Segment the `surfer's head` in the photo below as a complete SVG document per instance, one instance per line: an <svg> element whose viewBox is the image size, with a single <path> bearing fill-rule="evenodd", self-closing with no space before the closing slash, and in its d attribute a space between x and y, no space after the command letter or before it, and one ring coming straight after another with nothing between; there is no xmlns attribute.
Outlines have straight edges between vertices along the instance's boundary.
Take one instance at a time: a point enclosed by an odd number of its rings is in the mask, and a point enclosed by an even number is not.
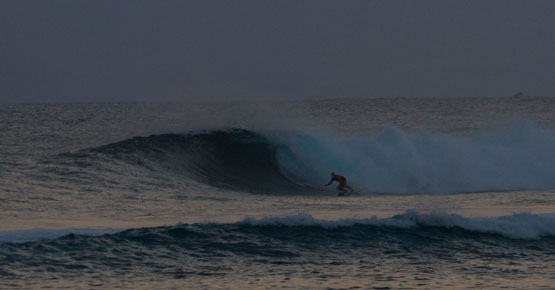
<svg viewBox="0 0 555 290"><path fill-rule="evenodd" d="M331 172L331 176L335 176L335 173L333 172Z"/></svg>

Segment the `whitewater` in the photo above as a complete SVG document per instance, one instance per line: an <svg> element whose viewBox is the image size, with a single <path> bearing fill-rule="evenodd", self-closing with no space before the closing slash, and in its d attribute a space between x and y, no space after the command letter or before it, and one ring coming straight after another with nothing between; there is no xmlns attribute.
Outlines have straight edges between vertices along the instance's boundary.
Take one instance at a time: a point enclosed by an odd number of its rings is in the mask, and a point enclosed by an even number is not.
<svg viewBox="0 0 555 290"><path fill-rule="evenodd" d="M521 97L517 98L475 98L339 99L335 100L154 103L25 104L0 105L0 289L56 288L201 289L287 288L292 289L400 289L465 288L550 289L555 285L555 98ZM349 184L361 191L358 195L339 197L334 186L325 187L332 171L347 177Z"/></svg>

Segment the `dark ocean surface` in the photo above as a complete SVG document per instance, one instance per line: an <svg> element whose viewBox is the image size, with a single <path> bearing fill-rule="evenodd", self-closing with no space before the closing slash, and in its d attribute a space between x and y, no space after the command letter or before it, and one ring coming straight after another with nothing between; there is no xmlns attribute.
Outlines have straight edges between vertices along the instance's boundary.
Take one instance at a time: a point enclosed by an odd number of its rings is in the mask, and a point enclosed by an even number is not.
<svg viewBox="0 0 555 290"><path fill-rule="evenodd" d="M520 98L396 99L194 103L3 104L0 110L0 289L56 288L127 289L260 289L279 288L302 289L471 289L555 289L555 98ZM333 171L344 176L359 193L338 198L335 186L324 187Z"/></svg>

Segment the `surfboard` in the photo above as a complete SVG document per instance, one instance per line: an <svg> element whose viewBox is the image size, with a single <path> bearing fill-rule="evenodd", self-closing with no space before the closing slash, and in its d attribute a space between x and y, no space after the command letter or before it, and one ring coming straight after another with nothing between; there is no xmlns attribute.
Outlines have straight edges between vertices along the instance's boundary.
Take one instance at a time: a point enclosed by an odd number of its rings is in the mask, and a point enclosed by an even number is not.
<svg viewBox="0 0 555 290"><path fill-rule="evenodd" d="M338 196L342 197L345 196L360 196L360 190L358 189L353 188L353 190L345 190L338 193Z"/></svg>

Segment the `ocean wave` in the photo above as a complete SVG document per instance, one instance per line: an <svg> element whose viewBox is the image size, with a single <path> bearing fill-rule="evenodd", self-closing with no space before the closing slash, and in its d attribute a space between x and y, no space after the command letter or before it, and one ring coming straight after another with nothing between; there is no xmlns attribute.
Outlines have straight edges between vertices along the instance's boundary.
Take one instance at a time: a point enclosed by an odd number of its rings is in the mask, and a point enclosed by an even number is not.
<svg viewBox="0 0 555 290"><path fill-rule="evenodd" d="M38 228L27 230L4 231L0 233L0 242L22 242L40 240L56 239L68 235L91 236L107 235L112 236L150 236L154 234L160 235L161 240L165 237L171 239L173 234L186 229L182 237L193 238L200 233L208 234L213 230L216 236L223 231L229 232L246 230L253 233L268 233L268 230L259 230L263 227L272 227L274 231L299 230L308 237L315 228L326 230L342 230L349 231L354 229L371 233L380 229L389 230L389 235L403 234L407 231L414 232L442 232L447 233L451 230L460 230L476 234L493 234L512 239L534 240L546 237L555 237L555 214L545 214L541 215L522 213L498 217L464 217L459 215L442 212L438 212L426 214L415 211L408 211L388 218L379 218L375 216L361 219L340 219L334 220L318 219L308 214L304 213L285 216L268 216L260 218L247 217L240 221L233 223L215 223L179 224L172 226L154 228L120 229L96 229L92 228L78 229L48 229Z"/></svg>
<svg viewBox="0 0 555 290"><path fill-rule="evenodd" d="M329 228L350 227L365 225L406 229L437 227L440 228L457 228L473 232L495 234L499 234L508 238L521 239L538 239L542 237L555 237L555 214L538 215L526 213L522 213L498 217L479 217L471 218L443 212L437 212L429 214L423 214L416 211L407 211L406 213L387 218L380 219L374 216L366 219L353 219L327 220L317 219L307 214L299 214L282 217L270 216L257 219L250 217L243 219L242 224L257 226L271 225L278 226L305 226Z"/></svg>
<svg viewBox="0 0 555 290"><path fill-rule="evenodd" d="M81 158L85 155L95 154L129 161L129 166L140 166L153 170L170 170L211 186L249 192L277 194L292 194L323 193L323 184L327 182L331 171L346 176L349 182L367 193L414 194L439 194L496 191L535 190L555 189L555 131L536 128L533 124L524 121L504 130L463 137L429 132L406 132L394 127L388 127L374 136L352 137L318 133L286 131L255 131L236 129L191 132L183 134L165 134L133 138L64 156L68 158Z"/></svg>
<svg viewBox="0 0 555 290"><path fill-rule="evenodd" d="M258 193L295 193L302 192L307 193L313 190L307 185L303 176L290 174L284 171L277 159L289 149L283 144L272 141L263 134L241 129L231 129L227 130L203 131L182 134L165 134L134 138L88 150L92 153L106 154L120 159L129 160L132 165L147 166L154 170L155 166L185 175L190 178L215 187Z"/></svg>

